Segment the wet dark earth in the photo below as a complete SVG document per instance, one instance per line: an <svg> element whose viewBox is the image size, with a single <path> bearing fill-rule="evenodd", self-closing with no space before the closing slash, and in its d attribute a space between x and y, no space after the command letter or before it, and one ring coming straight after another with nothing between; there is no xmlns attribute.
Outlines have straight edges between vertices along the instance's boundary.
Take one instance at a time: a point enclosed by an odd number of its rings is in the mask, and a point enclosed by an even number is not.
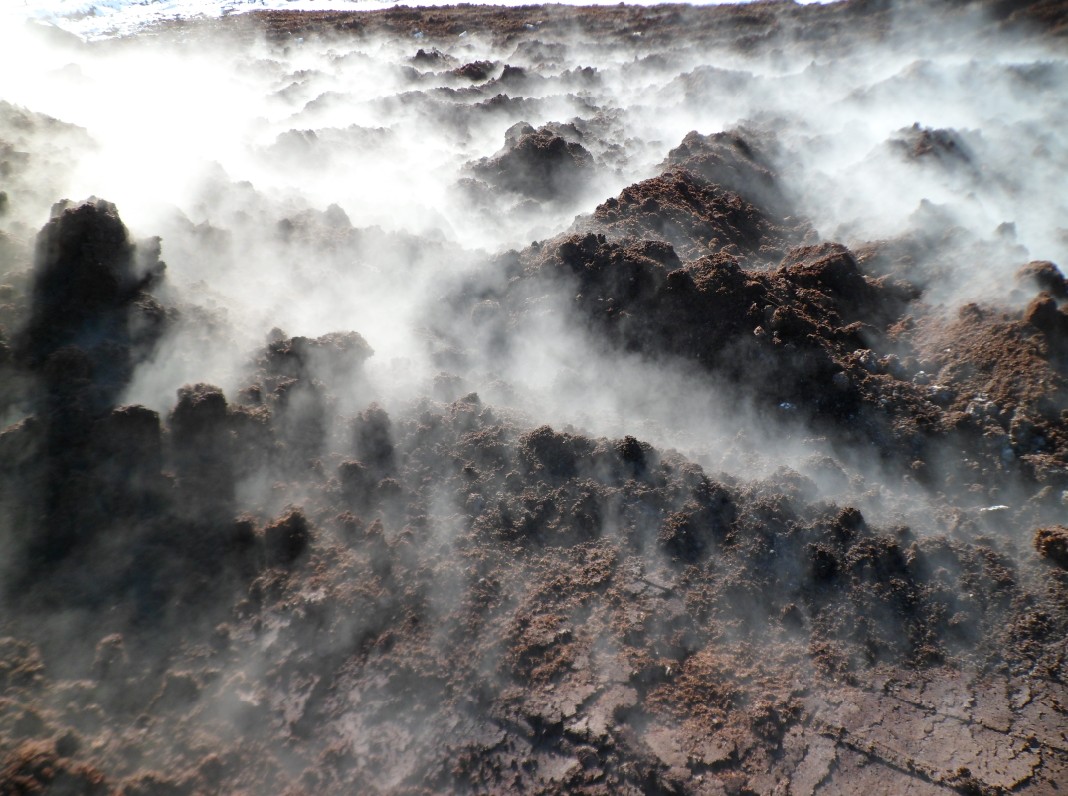
<svg viewBox="0 0 1068 796"><path fill-rule="evenodd" d="M966 67L1037 106L1065 86L1063 3L849 4L826 6L397 9L359 14L278 12L165 26L127 40L63 46L121 54L128 46L261 48L257 69L283 73L304 114L257 153L284 173L343 172L352 149L397 159L408 120L464 147L447 178L453 234L360 220L360 207L281 198L277 185L213 176L197 207L133 229L118 202L63 200L64 175L94 151L94 132L24 106L0 101L0 600L0 794L428 793L1057 794L1068 784L1068 287L1058 263L1068 247L1061 192L1068 152L1057 115L1006 128L1030 147L1022 161L998 160L999 131L897 125L841 179L808 164L845 143L774 103L797 73L720 68L709 53L806 63L829 73L877 45L917 55L896 77L835 95L874 114L896 79L912 99L946 80L922 32L948 25L963 53L1011 44L1032 57L1005 78L984 60ZM382 122L303 126L354 98L293 70L311 43L345 64L385 59L403 89L356 104ZM759 97L735 123L659 140L643 117L739 103ZM904 227L878 227L856 206L913 184L965 198L909 205ZM418 344L400 358L371 305L385 305ZM980 202L1021 213L983 227L961 208ZM276 279L283 299L248 314L226 298L273 295ZM359 190L370 204L394 202L388 183L368 180ZM616 81L644 82L628 102L608 103ZM360 307L337 326L329 302ZM320 325L294 310L323 300ZM884 180L883 157L909 181ZM590 66L600 45L616 66ZM230 352L222 378L213 356Z"/></svg>

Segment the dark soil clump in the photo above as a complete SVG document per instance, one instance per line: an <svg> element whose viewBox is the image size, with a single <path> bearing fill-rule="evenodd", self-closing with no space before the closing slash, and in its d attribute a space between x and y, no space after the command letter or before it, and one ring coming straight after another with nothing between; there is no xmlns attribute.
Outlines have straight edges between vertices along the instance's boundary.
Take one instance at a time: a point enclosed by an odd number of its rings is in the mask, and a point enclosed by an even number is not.
<svg viewBox="0 0 1068 796"><path fill-rule="evenodd" d="M593 172L593 157L579 142L569 141L547 128L536 129L521 122L506 131L504 149L493 157L473 164L472 171L479 177L500 188L540 200L551 200L577 191L587 183ZM507 66L502 80L509 76Z"/></svg>

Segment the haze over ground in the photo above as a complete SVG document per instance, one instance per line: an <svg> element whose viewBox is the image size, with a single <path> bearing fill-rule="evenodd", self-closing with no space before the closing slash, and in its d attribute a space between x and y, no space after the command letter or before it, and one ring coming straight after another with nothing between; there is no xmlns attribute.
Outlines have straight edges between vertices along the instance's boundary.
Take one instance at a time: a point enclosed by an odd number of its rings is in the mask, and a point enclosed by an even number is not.
<svg viewBox="0 0 1068 796"><path fill-rule="evenodd" d="M1048 793L1068 776L1064 733L1068 468L1068 287L1060 267L1068 260L1065 19L1053 3L864 3L830 6L447 8L289 14L280 11L178 22L88 43L52 30L0 28L0 793L151 792Z"/></svg>
<svg viewBox="0 0 1068 796"><path fill-rule="evenodd" d="M163 21L201 17L214 18L253 11L272 10L301 11L318 10L359 11L385 9L401 5L428 7L451 5L443 0L433 0L423 3L382 2L378 0L148 0L11 0L9 4L0 10L0 19L6 14L13 18L26 17L55 25L86 38L132 33L142 26ZM595 0L588 2L569 1L564 5L612 5L611 0ZM524 5L518 0L514 2L492 4L505 7ZM709 5L724 4L718 0L708 0L694 5ZM633 5L653 5L647 2Z"/></svg>

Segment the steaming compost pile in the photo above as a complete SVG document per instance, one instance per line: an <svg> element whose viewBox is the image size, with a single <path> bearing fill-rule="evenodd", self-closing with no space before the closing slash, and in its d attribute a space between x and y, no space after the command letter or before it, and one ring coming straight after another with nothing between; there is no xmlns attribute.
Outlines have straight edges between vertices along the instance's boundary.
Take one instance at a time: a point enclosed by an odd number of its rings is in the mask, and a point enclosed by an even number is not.
<svg viewBox="0 0 1068 796"><path fill-rule="evenodd" d="M607 794L1060 793L1068 779L1068 297L1068 152L1063 3L845 3L827 6L408 8L358 14L277 12L177 23L87 43L47 28L20 31L2 68L25 76L0 99L0 794L603 793Z"/></svg>

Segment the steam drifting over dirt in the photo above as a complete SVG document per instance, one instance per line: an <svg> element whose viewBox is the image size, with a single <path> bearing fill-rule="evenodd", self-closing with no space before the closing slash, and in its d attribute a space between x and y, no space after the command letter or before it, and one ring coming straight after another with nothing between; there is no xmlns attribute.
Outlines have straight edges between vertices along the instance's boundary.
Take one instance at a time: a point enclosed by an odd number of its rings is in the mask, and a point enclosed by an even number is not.
<svg viewBox="0 0 1068 796"><path fill-rule="evenodd" d="M43 28L3 33L0 116L0 793L1050 793L1068 778L1068 590L1068 281L1065 14L1057 3L845 3L823 6L395 9L368 13L269 13L164 26L89 44Z"/></svg>

